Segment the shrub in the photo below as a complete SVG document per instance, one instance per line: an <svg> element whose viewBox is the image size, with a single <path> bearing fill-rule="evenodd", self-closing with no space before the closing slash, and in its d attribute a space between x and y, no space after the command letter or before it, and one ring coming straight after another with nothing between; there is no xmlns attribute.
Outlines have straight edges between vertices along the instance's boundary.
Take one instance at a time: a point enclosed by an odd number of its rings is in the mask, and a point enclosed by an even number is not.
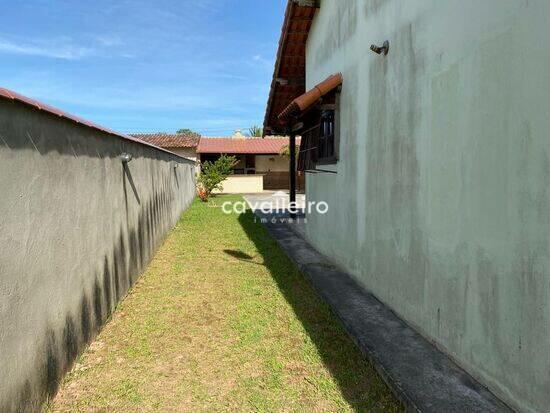
<svg viewBox="0 0 550 413"><path fill-rule="evenodd" d="M199 198L206 203L214 190L223 190L222 182L230 175L232 174L232 168L237 164L237 159L233 156L222 155L221 157L214 162L207 161L202 164L202 169L200 173L197 177L197 189Z"/></svg>
<svg viewBox="0 0 550 413"><path fill-rule="evenodd" d="M280 152L280 155L286 157L290 157L290 145L286 145L284 146L283 146ZM298 143L296 146L296 152L297 157L300 151L300 146Z"/></svg>

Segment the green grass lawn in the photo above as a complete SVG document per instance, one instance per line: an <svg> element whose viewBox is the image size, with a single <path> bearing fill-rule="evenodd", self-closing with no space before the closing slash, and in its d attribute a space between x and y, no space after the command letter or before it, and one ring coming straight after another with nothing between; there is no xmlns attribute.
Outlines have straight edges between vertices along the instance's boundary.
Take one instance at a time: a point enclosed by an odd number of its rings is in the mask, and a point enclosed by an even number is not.
<svg viewBox="0 0 550 413"><path fill-rule="evenodd" d="M118 412L141 411L262 411L313 411L317 412L364 411L392 412L402 411L389 390L366 361L324 304L318 299L306 280L250 212L240 216L223 214L219 205L225 200L241 200L240 197L219 196L206 204L197 201L183 215L139 281L117 309L110 320L65 379L57 396L46 408L50 411L99 411Z"/></svg>

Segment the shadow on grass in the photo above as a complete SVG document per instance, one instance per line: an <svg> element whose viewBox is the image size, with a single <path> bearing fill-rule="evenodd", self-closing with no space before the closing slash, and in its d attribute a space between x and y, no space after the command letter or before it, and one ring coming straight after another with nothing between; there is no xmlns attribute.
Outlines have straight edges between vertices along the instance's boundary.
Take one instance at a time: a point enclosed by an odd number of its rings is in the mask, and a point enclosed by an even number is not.
<svg viewBox="0 0 550 413"><path fill-rule="evenodd" d="M230 250L226 249L223 251L227 254L240 261L255 265L261 266L265 266L265 264L263 263L258 263L253 261L253 257L247 254L240 251Z"/></svg>
<svg viewBox="0 0 550 413"><path fill-rule="evenodd" d="M232 250L228 249L224 249L224 252L229 255L240 260L249 261L253 259L253 257L241 251Z"/></svg>
<svg viewBox="0 0 550 413"><path fill-rule="evenodd" d="M255 221L254 214L250 210L239 216L239 222L249 238L255 245L264 260L265 264L280 290L298 318L317 349L325 365L337 383L343 395L355 411L402 411L391 392L349 337L338 320L333 315L327 305L321 301L309 283L290 259L260 223ZM232 251L230 255L243 257L244 253Z"/></svg>

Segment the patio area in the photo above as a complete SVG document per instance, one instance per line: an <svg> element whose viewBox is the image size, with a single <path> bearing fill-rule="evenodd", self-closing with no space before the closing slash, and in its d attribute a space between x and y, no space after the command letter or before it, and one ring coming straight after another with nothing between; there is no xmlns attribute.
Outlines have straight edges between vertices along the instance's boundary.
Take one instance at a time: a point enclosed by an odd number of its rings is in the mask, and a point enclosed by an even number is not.
<svg viewBox="0 0 550 413"><path fill-rule="evenodd" d="M65 378L56 397L48 406L49 411L402 411L392 394L300 272L250 210L243 214L223 214L221 203L242 201L241 196L218 196L206 204L197 201L183 215L135 286L117 308L112 317Z"/></svg>

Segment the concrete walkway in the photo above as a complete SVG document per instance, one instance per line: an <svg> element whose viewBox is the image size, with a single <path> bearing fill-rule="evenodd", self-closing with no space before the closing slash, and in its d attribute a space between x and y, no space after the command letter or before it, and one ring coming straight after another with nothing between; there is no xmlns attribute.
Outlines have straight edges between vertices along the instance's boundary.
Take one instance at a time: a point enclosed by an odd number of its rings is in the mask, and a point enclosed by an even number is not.
<svg viewBox="0 0 550 413"><path fill-rule="evenodd" d="M262 223L275 220L281 222L288 222L289 218L287 208L289 204L289 196L288 191L279 191L274 193L254 194L244 195L244 198L254 212L260 219ZM291 228L301 236L305 238L305 230L306 218L304 213L306 206L306 198L305 194L296 194L296 206L297 210L296 218L292 223ZM263 212L269 210L271 212Z"/></svg>
<svg viewBox="0 0 550 413"><path fill-rule="evenodd" d="M255 212L263 207L275 210L276 206L281 206L286 209L289 204L289 196L288 191L266 192L257 194L247 194L243 196ZM306 201L305 194L296 194L296 207L304 210Z"/></svg>
<svg viewBox="0 0 550 413"><path fill-rule="evenodd" d="M256 212L257 216L264 218L263 223L285 251L311 282L319 295L327 302L361 350L372 363L407 409L414 412L512 412L509 408L459 367L448 357L406 324L386 306L365 290L348 274L339 270L325 257L319 253L288 224L270 220L266 214ZM279 214L279 219L285 214Z"/></svg>

